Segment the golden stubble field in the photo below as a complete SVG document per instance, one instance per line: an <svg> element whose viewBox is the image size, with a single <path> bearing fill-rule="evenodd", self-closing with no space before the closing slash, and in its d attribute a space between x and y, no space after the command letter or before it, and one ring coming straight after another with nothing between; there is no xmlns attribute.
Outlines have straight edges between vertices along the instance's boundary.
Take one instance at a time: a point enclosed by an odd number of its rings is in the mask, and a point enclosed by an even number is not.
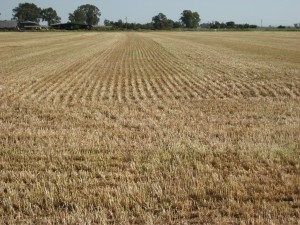
<svg viewBox="0 0 300 225"><path fill-rule="evenodd" d="M42 33L0 33L0 223L15 224L235 224L299 224L300 213L300 33L274 32L198 32L170 32L86 33L82 32Z"/></svg>

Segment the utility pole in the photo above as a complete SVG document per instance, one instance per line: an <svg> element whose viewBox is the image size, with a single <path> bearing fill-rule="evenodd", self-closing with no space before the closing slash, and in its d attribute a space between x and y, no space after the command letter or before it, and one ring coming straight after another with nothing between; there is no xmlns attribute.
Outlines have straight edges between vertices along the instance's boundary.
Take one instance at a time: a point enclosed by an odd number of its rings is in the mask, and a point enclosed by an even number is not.
<svg viewBox="0 0 300 225"><path fill-rule="evenodd" d="M263 25L263 20L261 18L261 29Z"/></svg>
<svg viewBox="0 0 300 225"><path fill-rule="evenodd" d="M127 29L127 17L125 18L126 24L126 31Z"/></svg>

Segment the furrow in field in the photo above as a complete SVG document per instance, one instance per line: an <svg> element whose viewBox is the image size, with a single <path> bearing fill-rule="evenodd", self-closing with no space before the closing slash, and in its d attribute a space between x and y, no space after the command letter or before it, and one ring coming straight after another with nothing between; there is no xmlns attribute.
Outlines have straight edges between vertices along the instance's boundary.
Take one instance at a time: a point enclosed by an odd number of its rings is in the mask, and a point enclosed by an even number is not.
<svg viewBox="0 0 300 225"><path fill-rule="evenodd" d="M55 72L59 69L57 69L57 65L49 66L51 64L49 64L45 67L40 68L33 71L23 70L22 73L29 74L31 75L33 79L31 83L28 82L28 77L24 77L24 82L23 82L17 87L17 91L14 87L13 89L13 93L7 93L7 96L13 97L17 98L26 96L26 94L28 94L32 95L33 93L37 93L41 88L45 88L45 84L51 85L53 79L53 82L61 77L64 77L62 73ZM13 78L10 83L7 83L7 85L12 87L15 86L16 82ZM22 81L22 78L19 79ZM73 67L73 65L70 66Z"/></svg>
<svg viewBox="0 0 300 225"><path fill-rule="evenodd" d="M204 98L208 96L213 97L216 95L221 98L228 97L227 91L223 90L224 86L226 90L227 89L224 85L212 77L212 73L208 75L210 76L204 77L202 73L201 76L196 75L187 69L186 66L182 66L185 64L180 59L176 58L172 55L173 59L170 60L170 68L174 69L180 72L182 76L180 76L181 79L185 78L184 84L185 83L191 85L185 89L190 90L192 87L195 90L197 94L200 98ZM206 87L208 86L208 82L209 82L209 86L213 86L211 87ZM200 88L201 92L197 91ZM177 65L175 64L179 65L181 66L175 66Z"/></svg>
<svg viewBox="0 0 300 225"><path fill-rule="evenodd" d="M236 79L233 80L234 90L235 91L234 93L236 96L240 98L245 97L258 97L260 96L260 92L259 88L251 84L245 83L247 82L242 82Z"/></svg>
<svg viewBox="0 0 300 225"><path fill-rule="evenodd" d="M92 67L91 67L97 57L93 56L91 58L85 59L83 61L80 65L80 66L76 68L76 70L67 71L67 73L63 75L62 80L56 80L55 84L48 87L48 89L45 93L45 94L40 96L42 100L43 99L50 102L57 103L61 101L63 101L64 98L70 94L72 95L74 92L78 93L78 86L80 86L79 89L83 88L81 84L83 83L86 78L85 76L89 73ZM80 84L78 83L81 82Z"/></svg>
<svg viewBox="0 0 300 225"><path fill-rule="evenodd" d="M94 103L100 102L99 101L99 96L101 92L101 90L103 86L103 78L100 79L100 77L102 70L100 73L100 70L97 74L97 79L95 83L95 87L91 90L91 102ZM103 68L104 67L100 68L103 69Z"/></svg>
<svg viewBox="0 0 300 225"><path fill-rule="evenodd" d="M108 62L114 57L115 51L115 49L118 44L119 43L115 43L113 47L110 46L108 50L108 54L105 55L105 57L101 57L97 59L96 60L91 66L94 70L88 72L87 74L86 81L86 85L90 86L94 86L96 84L100 86L95 88L97 91L96 93L93 89L87 89L89 90L82 89L80 93L79 94L80 99L81 97L81 101L87 101L86 96L90 95L98 98L103 88L105 88L105 93L109 96L107 97L108 99L110 94L111 96L111 85L106 85L107 80L112 78L112 74L114 74L115 67L111 66L113 65ZM72 94L76 94L75 92ZM73 103L75 103L74 100Z"/></svg>
<svg viewBox="0 0 300 225"><path fill-rule="evenodd" d="M110 85L109 92L109 99L114 101L119 100L118 95L118 87L120 79L120 76L123 76L120 73L120 64L122 57L122 56L124 52L119 50L116 52L118 56L115 60L115 64L112 71L112 84Z"/></svg>
<svg viewBox="0 0 300 225"><path fill-rule="evenodd" d="M163 90L164 94L168 100L174 100L175 98L175 93L169 84L166 77L167 76L165 72L154 63L154 68L153 73L156 73L158 75L157 82L160 88Z"/></svg>
<svg viewBox="0 0 300 225"><path fill-rule="evenodd" d="M135 82L131 85L136 87L137 93L142 99L149 98L149 96L155 96L155 98L160 99L164 98L169 100L173 100L182 97L187 99L193 97L202 95L201 91L197 88L187 82L186 83L186 78L183 79L181 78L187 75L183 75L176 70L172 69L176 63L170 63L172 60L171 55L165 54L165 50L159 46L153 41L150 39L139 36L135 36L135 46L131 47L132 51L137 53L132 55L134 58L132 66L133 75L140 73L138 77L135 77ZM184 73L191 74L191 71L184 71Z"/></svg>
<svg viewBox="0 0 300 225"><path fill-rule="evenodd" d="M157 64L158 59L159 60L164 60L164 58L160 57L159 52L157 52L153 54L154 49L153 49L151 41L148 40L144 42L141 41L140 45L142 50L145 54L144 55L144 60L141 62L138 61L139 64L143 65L143 68L142 68L145 72L145 74L148 74L148 79L152 77L156 84L158 86L163 97L170 98L174 95L172 92L172 90L167 82L165 77L166 75L164 69L159 68ZM137 60L139 60L139 57L137 57Z"/></svg>
<svg viewBox="0 0 300 225"><path fill-rule="evenodd" d="M165 62L165 66L161 63L159 63L161 68L164 68L167 72L168 75L169 73L168 80L173 87L173 88L175 92L176 98L182 98L182 97L186 99L193 98L201 98L203 97L200 89L191 82L190 83L190 79L185 78L191 75L189 71L180 71L176 69L176 64L170 64L170 59L166 59Z"/></svg>
<svg viewBox="0 0 300 225"><path fill-rule="evenodd" d="M107 63L107 64L104 68L104 69L101 73L101 74L103 81L101 82L101 86L99 94L99 100L107 100L109 99L107 95L109 88L111 80L111 73L110 75L112 68L110 67L112 66Z"/></svg>
<svg viewBox="0 0 300 225"><path fill-rule="evenodd" d="M275 83L272 84L273 87L275 87L273 88L277 90L279 96L281 96L295 98L296 96L291 89L290 89L283 84Z"/></svg>
<svg viewBox="0 0 300 225"><path fill-rule="evenodd" d="M91 80L93 80L92 84L91 82L87 83L87 87L84 92L82 97L82 101L85 102L91 102L95 99L93 99L94 90L97 90L97 88L99 85L100 80L98 76L99 76L100 70L99 72L100 67L98 65L93 72L93 77L92 75ZM68 102L67 100L66 102Z"/></svg>
<svg viewBox="0 0 300 225"><path fill-rule="evenodd" d="M161 55L157 58L163 58L164 60L160 60L156 61L158 67L162 70L166 71L165 74L167 75L168 81L174 90L176 98L181 97L186 98L197 97L194 95L198 95L199 98L203 97L201 92L198 87L196 87L190 82L192 76L193 76L192 72L187 69L186 70L182 70L180 66L180 64L173 56L169 54L156 43L155 42L155 47L153 47L153 51L151 52L156 52L161 51Z"/></svg>
<svg viewBox="0 0 300 225"><path fill-rule="evenodd" d="M163 59L161 60L155 60L153 63L154 68L156 68L156 72L160 77L163 84L168 90L169 94L172 99L177 99L181 97L187 98L193 96L192 93L185 93L181 90L181 86L180 85L177 81L175 77L179 76L180 74L173 73L168 69L168 65L166 62L165 56L162 54L160 54L159 50L157 51L154 50L150 52L153 54L153 58L159 59ZM184 96L179 96L182 95Z"/></svg>
<svg viewBox="0 0 300 225"><path fill-rule="evenodd" d="M152 95L150 89L149 91L149 86L147 85L148 81L146 81L148 76L149 78L149 72L148 67L152 67L152 61L150 57L149 56L148 47L148 43L144 43L142 39L138 36L134 36L136 41L132 43L132 48L134 48L134 53L131 60L135 68L135 72L137 76L136 79L136 84L138 92L139 95L141 100L151 99L153 94Z"/></svg>
<svg viewBox="0 0 300 225"><path fill-rule="evenodd" d="M43 59L47 58L56 52L58 56L62 53L66 54L69 51L75 51L84 48L93 36L87 35L88 36L82 35L73 35L73 37L68 39L64 39L65 43L61 43L61 41L55 39L50 41L46 39L39 40L38 45L34 42L26 41L22 42L24 48L18 48L14 50L16 52L16 56L7 60L7 63L13 62L15 64L26 61L30 60L30 61L34 60ZM48 59L51 60L51 57ZM54 59L56 58L52 58L52 60ZM69 47L72 46L72 48Z"/></svg>
<svg viewBox="0 0 300 225"><path fill-rule="evenodd" d="M159 60L164 61L164 60L163 56L162 58L160 52L154 52L152 40L148 40L144 42L141 42L140 46L145 46L145 48L141 50L144 52L144 58L145 58L142 62L139 58L139 56L135 57L135 59L137 62L137 66L141 67L145 72L145 73L150 75L147 77L152 77L153 79L152 84L156 86L155 90L159 90L160 93L161 91L161 98L172 99L176 98L175 97L175 93L166 78L168 75L165 70L164 68L159 67L158 62ZM137 83L136 83L136 85L142 85Z"/></svg>
<svg viewBox="0 0 300 225"><path fill-rule="evenodd" d="M156 66L165 72L166 77L168 82L173 90L174 95L176 99L177 99L182 97L186 99L189 98L197 97L195 96L201 97L201 92L190 83L189 84L189 79L185 78L192 75L191 71L187 70L180 70L177 68L181 67L176 63L178 63L174 57L166 52L163 48L156 43L154 41L155 45L154 52L158 51L162 54L158 57L160 57L164 59L163 61L159 60L156 62L157 64Z"/></svg>
<svg viewBox="0 0 300 225"><path fill-rule="evenodd" d="M153 58L149 53L149 49L147 43L141 43L141 38L140 38L134 43L138 43L136 45L131 47L138 47L137 51L136 49L137 54L132 60L137 72L141 78L141 85L144 90L145 94L144 94L147 98L148 99L154 99L157 101L162 99L164 95L162 90L158 88L158 85L156 81L156 76L159 76L150 69L153 67Z"/></svg>
<svg viewBox="0 0 300 225"><path fill-rule="evenodd" d="M149 63L152 59L150 58L146 55L147 49L148 48L144 48L144 46L140 41L135 45L139 47L138 48L136 51L136 55L134 59L132 61L137 69L136 72L139 74L140 78L140 85L142 89L143 97L145 99L149 99L156 98L154 92L151 88L149 81L150 76L146 69ZM143 65L145 66L140 66Z"/></svg>
<svg viewBox="0 0 300 225"><path fill-rule="evenodd" d="M89 82L94 83L93 88L88 90L85 96L91 96L91 102L96 104L100 101L107 100L108 98L107 94L109 89L109 85L107 83L111 78L111 74L114 68L114 67L111 62L114 60L116 48L120 48L120 39L117 39L119 40L112 45L108 47L109 55L108 53L105 57L100 60L98 60L96 64L97 70L92 78Z"/></svg>
<svg viewBox="0 0 300 225"><path fill-rule="evenodd" d="M134 87L135 85L136 95L139 100L143 100L147 98L147 91L145 90L146 86L144 86L143 80L146 74L142 71L146 68L147 64L147 63L144 59L140 58L143 54L140 52L144 52L144 49L142 48L141 41L137 36L132 36L131 39L135 41L131 41L129 47L130 45L131 52L129 60L129 64L133 65L132 66L133 74L134 81L133 82Z"/></svg>
<svg viewBox="0 0 300 225"><path fill-rule="evenodd" d="M199 76L194 76L192 80L197 84L201 84L208 87L207 88L209 91L214 93L210 93L211 98L212 97L216 97L214 95L218 98L236 98L235 94L233 93L232 92L231 87L233 83L235 83L232 78L228 77L225 73L220 71L217 66L209 64L201 64L201 67L204 72L203 73L201 77ZM236 93L241 93L241 90L236 90ZM239 85L234 86L237 88L242 87Z"/></svg>
<svg viewBox="0 0 300 225"><path fill-rule="evenodd" d="M217 98L221 98L260 97L281 97L280 91L273 86L268 84L265 85L257 80L253 80L257 77L274 77L274 75L282 78L281 73L285 74L281 67L281 65L269 63L262 63L258 61L252 61L245 57L240 57L240 54L236 55L235 56L234 51L220 48L215 48L215 46L210 46L210 43L203 43L195 38L191 41L188 37L180 38L175 35L169 35L166 39L166 35L158 34L145 34L167 49L177 60L182 65L181 69L185 69L188 65L192 68L201 68L202 74L206 74L207 77L202 81L204 77L202 76L196 76L191 79L194 83L201 83L202 85L209 86L208 89L215 92ZM234 93L230 88L236 82ZM185 44L185 48L179 48L176 46L181 46ZM293 72L288 76L294 76L295 72ZM210 98L215 96L210 94ZM177 67L174 65L173 69Z"/></svg>
<svg viewBox="0 0 300 225"><path fill-rule="evenodd" d="M55 104L62 102L63 104L67 104L68 102L72 102L76 100L79 102L84 101L83 98L84 92L88 89L89 85L88 81L93 74L97 68L94 65L101 56L101 53L99 53L100 57L95 57L83 66L81 68L77 73L72 74L72 79L69 81L71 82L65 81L59 85L56 89L52 90L52 94L48 97L49 101L53 102ZM70 96L72 99L72 101L70 101Z"/></svg>
<svg viewBox="0 0 300 225"><path fill-rule="evenodd" d="M111 100L113 96L113 86L115 74L117 69L116 67L116 63L112 63L112 61L113 61L117 60L116 55L114 55L118 53L114 52L112 58L109 58L109 59L111 62L107 62L109 63L109 67L104 72L107 79L104 79L104 90L102 100Z"/></svg>
<svg viewBox="0 0 300 225"><path fill-rule="evenodd" d="M141 74L141 85L143 89L145 99L156 99L156 97L153 90L152 90L150 85L149 82L149 77L148 79L146 72L145 74L144 70L139 67L138 66L139 71L138 69L139 74Z"/></svg>
<svg viewBox="0 0 300 225"><path fill-rule="evenodd" d="M24 47L19 48L12 51L9 58L5 63L9 64L11 60L14 66L11 66L7 72L19 78L27 74L25 71L29 71L33 72L38 71L42 68L44 72L46 66L52 66L58 63L64 63L65 59L65 56L80 50L88 48L93 48L93 46L89 43L89 39L82 39L76 36L71 39L67 39L68 42L61 43L61 40L58 44L54 41L48 42L39 42L39 45L31 44L33 45L24 45ZM79 58L79 55L74 55L73 58ZM43 74L39 74L39 76L44 76ZM31 67L27 67L30 63Z"/></svg>
<svg viewBox="0 0 300 225"><path fill-rule="evenodd" d="M239 88L238 93L242 93L240 97L257 97L261 96L268 97L276 97L277 95L276 90L271 88L272 87L267 87L263 84L262 84L255 82L250 82L249 84L249 79L251 76L251 74L246 73L242 71L238 73L235 69L230 69L227 65L227 68L225 68L226 73L223 72L225 78L229 81L233 81L237 85L235 86ZM211 70L216 70L220 71L222 69L217 67L218 68L214 68ZM226 88L225 93L230 93L230 89ZM237 76L232 74L244 74L241 76ZM226 82L225 80L224 83Z"/></svg>
<svg viewBox="0 0 300 225"><path fill-rule="evenodd" d="M63 82L67 81L72 78L72 73L76 72L81 66L83 60L80 59L75 61L71 58L70 62L62 59L63 63L55 64L49 63L46 65L51 65L51 68L47 67L40 67L36 72L36 76L33 74L29 74L34 77L35 77L35 81L29 84L25 82L17 91L18 95L24 98L38 96L39 99L42 99L44 93L48 94L51 93L51 89L55 89L56 85L60 85ZM71 54L80 49L73 48L73 46L68 46L68 48L72 50L64 52L67 57L69 53ZM87 52L93 48L89 47L90 48L85 48ZM52 68L52 64L56 66L56 68ZM64 68L66 63L68 68ZM67 65L73 62L71 65ZM87 54L92 54L92 52ZM75 59L78 57L76 55ZM53 71L48 71L51 69ZM57 52L54 53L57 54ZM60 69L63 68L63 70Z"/></svg>
<svg viewBox="0 0 300 225"><path fill-rule="evenodd" d="M156 70L152 69L151 66L147 69L147 73L153 74L149 81L150 84L154 93L157 97L157 100L160 101L166 101L168 97L168 95L166 89L163 84L160 77L159 78L160 74L156 74Z"/></svg>
<svg viewBox="0 0 300 225"><path fill-rule="evenodd" d="M169 66L168 68L172 71L176 71L182 76L176 76L182 80L180 86L189 91L194 91L199 96L197 97L203 98L207 97L207 94L209 94L209 96L214 96L213 92L208 90L213 90L215 89L217 95L222 98L229 97L230 97L230 94L228 94L228 89L229 89L223 82L219 81L212 76L213 74L209 74L209 75L205 77L202 73L201 76L200 76L193 73L188 69L183 66L182 62L181 62L174 57L166 57L167 61L169 61ZM207 88L208 82L209 80L210 82L209 86L212 86L212 88ZM185 88L182 84L186 84ZM218 74L214 74L215 75L219 76ZM209 93L205 93L208 91Z"/></svg>
<svg viewBox="0 0 300 225"><path fill-rule="evenodd" d="M86 101L87 96L91 90L92 87L97 83L97 79L99 79L99 74L102 70L101 66L101 62L105 61L111 54L111 48L106 48L108 49L101 50L95 53L93 57L86 59L86 64L82 67L80 71L72 75L72 80L69 82L65 82L60 85L60 90L55 92L63 92L66 94L62 96L63 101L63 105L69 103L74 104L77 102L81 102Z"/></svg>
<svg viewBox="0 0 300 225"><path fill-rule="evenodd" d="M129 63L128 61L129 53L130 49L128 48L129 49L125 49L125 56L124 67L122 68L124 76L128 77L127 78L127 82L126 91L127 91L126 95L126 99L129 101L130 101L134 98L133 93L134 92L133 89L134 88L133 83L133 73L132 68Z"/></svg>
<svg viewBox="0 0 300 225"><path fill-rule="evenodd" d="M276 83L274 84L275 88L279 91L284 92L285 95L289 95L294 98L300 97L300 83L294 82L285 82L283 83L278 84Z"/></svg>
<svg viewBox="0 0 300 225"><path fill-rule="evenodd" d="M123 53L119 63L119 80L117 88L117 93L119 102L120 101L127 101L126 92L126 86L128 82L127 81L127 76L125 76L125 72L124 68L126 64L126 50L127 52L126 48L125 51Z"/></svg>
<svg viewBox="0 0 300 225"><path fill-rule="evenodd" d="M88 62L83 62L83 64L77 70L72 73L66 74L66 78L64 79L60 82L56 82L56 84L51 86L47 91L48 93L42 96L41 97L45 99L47 101L52 102L56 104L62 101L63 101L64 97L70 93L76 92L78 95L78 86L80 86L79 89L85 88L81 85L87 77L84 76L90 72L90 65L92 65ZM94 62L94 59L90 61ZM77 83L81 82L81 84Z"/></svg>
<svg viewBox="0 0 300 225"><path fill-rule="evenodd" d="M133 100L136 101L143 100L142 93L141 95L140 85L138 81L140 76L140 74L138 72L137 65L136 67L133 63L132 64L130 60L129 62L128 62L131 67L132 75L133 75L132 79L133 78L132 82L133 90ZM132 51L130 55L131 59L133 58L132 55Z"/></svg>
<svg viewBox="0 0 300 225"><path fill-rule="evenodd" d="M133 101L137 99L135 88L135 75L134 68L135 68L131 63L131 56L132 52L131 45L131 39L128 37L126 37L126 38L123 49L124 51L124 61L122 70L124 71L123 74L123 76L128 77L128 101Z"/></svg>
<svg viewBox="0 0 300 225"><path fill-rule="evenodd" d="M135 66L135 79L136 95L138 100L144 100L144 95L143 93L141 84L140 79L140 74L139 74L137 69Z"/></svg>
<svg viewBox="0 0 300 225"><path fill-rule="evenodd" d="M232 79L235 82L240 84L241 88L242 97L278 97L282 96L283 98L287 94L283 94L281 90L276 88L274 85L270 85L275 81L268 81L267 83L253 80L253 78L257 76L261 76L260 73L266 73L266 74L270 71L259 71L255 73L255 71L248 70L242 71L244 70L240 69L241 73L238 73L237 69L232 69L233 72L228 74L230 74L228 79ZM237 76L233 74L242 74L239 76Z"/></svg>
<svg viewBox="0 0 300 225"><path fill-rule="evenodd" d="M149 56L147 50L142 48L140 37L136 35L131 35L129 43L127 45L128 50L129 48L128 54L126 58L127 60L126 67L128 67L126 75L129 75L129 91L131 96L131 100L143 100L148 98L147 96L151 95L149 91L147 94L147 88L144 84L149 81L145 81L146 77L154 77L155 74L151 73L148 68L152 66L152 62L149 60ZM156 85L154 81L150 84L150 80L148 85L154 87L152 86ZM159 92L158 88L151 88L157 92ZM139 57L143 54L143 58ZM153 93L152 95L158 95ZM160 96L163 96L162 92Z"/></svg>
<svg viewBox="0 0 300 225"><path fill-rule="evenodd" d="M225 98L226 96L223 92L219 85L212 79L210 78L212 77L203 76L202 78L204 82L204 85L206 85L209 98Z"/></svg>
<svg viewBox="0 0 300 225"><path fill-rule="evenodd" d="M63 104L66 104L75 100L74 96L82 97L83 102L85 97L88 93L85 92L87 92L91 89L96 82L99 68L98 61L100 61L105 58L109 56L110 52L109 49L105 49L99 51L95 53L93 57L86 59L86 61L87 61L85 66L81 68L81 70L76 73L72 74L72 79L69 81L63 83L58 87L56 92L61 93L65 93L63 96ZM91 83L89 83L90 78L91 80L95 80L95 82ZM86 85L85 88L82 84Z"/></svg>
<svg viewBox="0 0 300 225"><path fill-rule="evenodd" d="M74 72L81 67L79 63L75 63L70 65L67 68L62 71L56 72L52 75L49 74L48 77L43 78L33 83L33 84L21 87L21 90L18 90L18 95L15 95L16 98L24 98L22 99L28 98L32 98L36 96L38 101L44 97L44 93L46 94L49 92L46 90L50 89L50 90L54 88L57 83L66 79L66 74L73 71Z"/></svg>
<svg viewBox="0 0 300 225"><path fill-rule="evenodd" d="M296 97L300 97L300 82L296 83L298 82L291 82L293 83L289 82L290 83L285 82L287 83L283 83L281 88L284 89L290 93L291 93L292 96Z"/></svg>
<svg viewBox="0 0 300 225"><path fill-rule="evenodd" d="M150 77L148 81L149 84L151 88L151 92L154 93L151 95L155 96L155 100L159 101L163 101L163 102L165 101L164 97L165 97L163 92L160 88L158 83L157 83L156 79L155 79L151 77Z"/></svg>

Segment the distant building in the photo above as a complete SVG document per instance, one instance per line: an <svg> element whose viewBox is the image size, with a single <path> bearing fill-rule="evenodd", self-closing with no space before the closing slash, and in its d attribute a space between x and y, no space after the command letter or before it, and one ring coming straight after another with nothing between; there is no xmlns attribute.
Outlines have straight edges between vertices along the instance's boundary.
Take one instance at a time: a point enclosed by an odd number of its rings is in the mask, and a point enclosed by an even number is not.
<svg viewBox="0 0 300 225"><path fill-rule="evenodd" d="M18 22L14 20L0 20L0 29L3 30L17 30L19 29L18 24Z"/></svg>
<svg viewBox="0 0 300 225"><path fill-rule="evenodd" d="M49 27L52 29L65 30L89 30L93 29L93 26L91 25L82 24L74 23L60 23L58 24L53 24Z"/></svg>
<svg viewBox="0 0 300 225"><path fill-rule="evenodd" d="M41 30L42 28L39 24L39 23L31 21L23 21L25 22L20 22L19 25L20 29L25 30Z"/></svg>

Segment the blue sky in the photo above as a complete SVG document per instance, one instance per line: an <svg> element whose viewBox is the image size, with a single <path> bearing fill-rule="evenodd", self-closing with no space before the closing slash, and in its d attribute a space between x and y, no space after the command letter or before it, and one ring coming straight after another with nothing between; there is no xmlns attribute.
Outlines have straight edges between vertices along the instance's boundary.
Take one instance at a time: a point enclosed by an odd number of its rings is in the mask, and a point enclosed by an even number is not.
<svg viewBox="0 0 300 225"><path fill-rule="evenodd" d="M68 22L68 14L74 11L79 5L86 4L92 4L97 6L102 13L100 20L102 24L105 18L114 21L120 19L125 20L126 16L129 22L136 22L143 23L150 22L152 17L160 12L164 13L167 17L176 21L180 18L181 12L186 9L199 12L201 19L201 23L213 21L217 20L221 22L234 21L237 23L248 23L260 25L261 18L264 26L292 25L297 22L300 23L300 0L212 0L151 0L147 1L141 0L91 0L87 1L83 0L31 0L26 1L14 0L0 0L0 20L8 19L12 19L12 9L20 3L28 2L33 3L42 8L51 7L57 11L63 22Z"/></svg>

